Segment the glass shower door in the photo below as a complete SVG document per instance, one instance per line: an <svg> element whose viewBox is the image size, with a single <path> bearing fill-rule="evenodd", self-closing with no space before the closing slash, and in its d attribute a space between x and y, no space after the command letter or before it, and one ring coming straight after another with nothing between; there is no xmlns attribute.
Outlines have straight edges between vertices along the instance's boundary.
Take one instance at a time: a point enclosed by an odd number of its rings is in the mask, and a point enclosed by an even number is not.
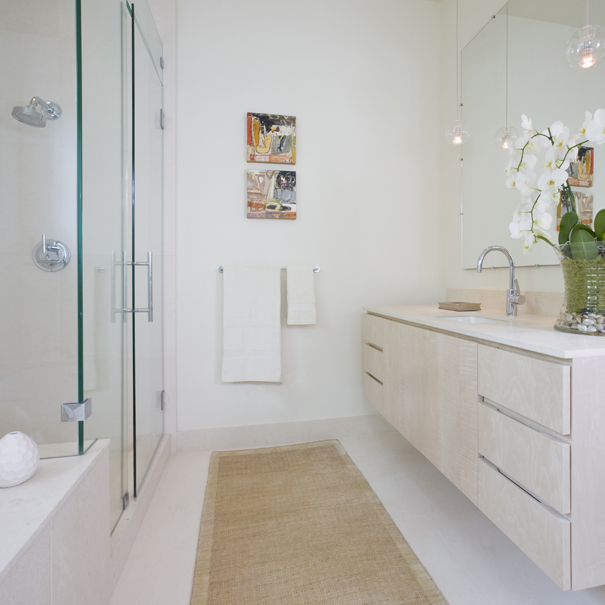
<svg viewBox="0 0 605 605"><path fill-rule="evenodd" d="M127 212L129 208L126 181L128 170L126 150L127 134L125 35L129 19L125 6L118 0L81 0L82 80L82 267L82 368L84 398L91 398L92 414L84 423L84 439L110 438L110 508L111 528L115 527L128 500L128 454L127 409L129 380L127 370L127 340L128 316L123 310L127 305L125 280L128 268L124 263L127 249Z"/></svg>
<svg viewBox="0 0 605 605"><path fill-rule="evenodd" d="M163 93L161 60L162 45L147 3L138 2L134 5L133 50L133 155L132 259L139 264L133 266L132 283L132 298L133 308L146 311L133 313L134 412L133 416L135 449L134 477L135 495L141 485L163 432L163 344L162 321L163 312L162 237L163 202L162 161L163 155Z"/></svg>

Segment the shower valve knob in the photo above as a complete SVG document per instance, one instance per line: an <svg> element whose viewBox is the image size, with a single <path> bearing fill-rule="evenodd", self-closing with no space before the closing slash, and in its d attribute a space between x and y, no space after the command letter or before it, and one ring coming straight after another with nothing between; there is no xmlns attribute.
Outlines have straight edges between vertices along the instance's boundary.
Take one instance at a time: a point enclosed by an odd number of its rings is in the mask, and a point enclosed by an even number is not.
<svg viewBox="0 0 605 605"><path fill-rule="evenodd" d="M45 271L52 272L61 270L71 261L71 253L69 247L61 241L48 238L43 234L42 239L34 248L33 253L33 261L39 268Z"/></svg>

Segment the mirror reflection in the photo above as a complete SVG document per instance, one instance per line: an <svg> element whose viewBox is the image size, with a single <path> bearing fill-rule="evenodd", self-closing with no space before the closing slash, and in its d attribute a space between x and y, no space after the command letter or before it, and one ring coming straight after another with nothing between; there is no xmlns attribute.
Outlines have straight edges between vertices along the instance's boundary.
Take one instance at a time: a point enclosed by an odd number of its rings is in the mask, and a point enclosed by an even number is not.
<svg viewBox="0 0 605 605"><path fill-rule="evenodd" d="M510 0L503 8L461 52L462 120L469 125L470 138L462 148L462 268L475 269L480 251L493 244L503 245L512 252L517 266L558 264L555 252L542 242L525 255L521 240L510 238L509 224L519 201L518 192L505 188L505 169L509 160L509 154L502 144L511 127L521 133L521 114L526 115L533 120L534 127L541 131L559 119L575 133L583 124L586 110L592 112L605 105L605 61L588 70L574 69L568 61L566 51L570 38L587 23L587 4L585 0ZM593 146L594 182L590 183L580 175L573 189L588 221L605 205L605 147ZM589 19L591 24L605 25L605 0L591 0ZM557 238L557 208L552 207L553 222L549 231ZM505 266L505 260L494 257L489 266ZM536 173L541 174L542 166L536 166Z"/></svg>

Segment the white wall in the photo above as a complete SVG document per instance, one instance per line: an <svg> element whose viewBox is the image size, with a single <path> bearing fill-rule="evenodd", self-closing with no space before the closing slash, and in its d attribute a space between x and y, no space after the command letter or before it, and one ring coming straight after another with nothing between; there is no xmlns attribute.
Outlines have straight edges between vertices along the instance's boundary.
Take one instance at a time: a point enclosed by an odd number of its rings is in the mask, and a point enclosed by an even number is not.
<svg viewBox="0 0 605 605"><path fill-rule="evenodd" d="M460 256L461 243L460 232L460 148L450 144L441 136L442 183L447 184L442 187L442 193L440 214L442 219L441 226L442 253L441 257L442 277L442 293L447 287L458 288L487 288L506 289L508 277L507 270L484 271L481 275L470 269L461 269ZM441 0L441 67L442 101L441 110L442 132L455 117L456 105L456 66L455 62L456 34L455 22L456 0ZM460 24L459 47L460 51L504 5L505 0L459 0L459 18ZM561 271L558 266L538 267L519 267L516 273L522 290L531 291L563 292L563 283ZM494 183L494 189L502 186L502 183ZM538 121L537 115L533 120Z"/></svg>
<svg viewBox="0 0 605 605"><path fill-rule="evenodd" d="M363 400L361 384L361 307L366 304L436 302L439 290L439 216L440 66L439 37L426 35L439 27L440 4L424 0L293 1L273 0L219 2L211 0L178 0L177 5L177 354L178 430L185 430L369 414L374 412ZM305 264L322 266L316 280L318 323L313 327L282 327L283 384L221 384L220 377L222 345L222 278L216 267L230 264ZM247 110L297 116L298 172L298 220L283 222L246 219L245 188L245 127Z"/></svg>

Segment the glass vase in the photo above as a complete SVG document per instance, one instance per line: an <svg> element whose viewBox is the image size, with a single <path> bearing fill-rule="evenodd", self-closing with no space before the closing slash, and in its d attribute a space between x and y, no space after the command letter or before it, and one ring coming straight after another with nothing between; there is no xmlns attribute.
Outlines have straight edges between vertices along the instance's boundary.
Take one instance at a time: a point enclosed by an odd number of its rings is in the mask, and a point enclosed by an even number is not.
<svg viewBox="0 0 605 605"><path fill-rule="evenodd" d="M605 336L605 249L600 242L593 241L576 244L567 244L555 247L560 261L563 273L565 290L563 305L554 329L564 332L594 336Z"/></svg>

